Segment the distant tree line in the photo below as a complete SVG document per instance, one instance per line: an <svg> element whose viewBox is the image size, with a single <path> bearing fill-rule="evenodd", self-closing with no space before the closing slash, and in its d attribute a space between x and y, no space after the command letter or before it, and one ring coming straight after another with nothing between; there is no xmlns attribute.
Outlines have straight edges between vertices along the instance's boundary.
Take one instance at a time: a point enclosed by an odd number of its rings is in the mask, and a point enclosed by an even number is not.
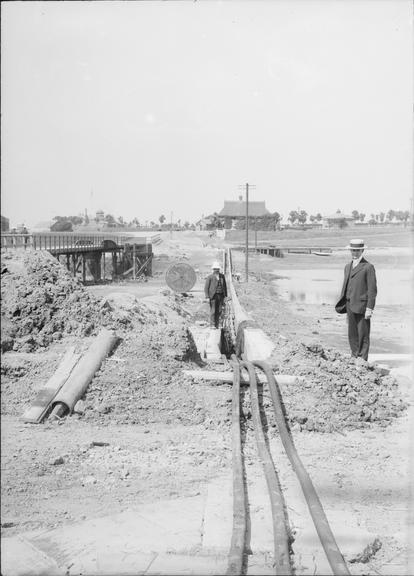
<svg viewBox="0 0 414 576"><path fill-rule="evenodd" d="M53 219L54 222L50 228L51 231L62 232L69 231L73 231L73 225L78 225L83 223L83 218L79 216L55 216Z"/></svg>
<svg viewBox="0 0 414 576"><path fill-rule="evenodd" d="M375 224L393 221L395 220L400 221L407 222L410 217L410 213L408 210L402 211L401 210L397 211L390 209L387 213L383 212L376 213L371 213L368 222L370 224ZM366 214L358 211L359 210L352 210L352 215L355 220L363 222L365 221Z"/></svg>
<svg viewBox="0 0 414 576"><path fill-rule="evenodd" d="M96 217L90 219L87 215L67 216L54 216L53 223L50 228L51 231L60 232L69 232L73 231L74 226L88 225L91 220L97 225L103 225L110 228L139 228L162 229L170 230L171 226L175 229L190 229L196 227L188 221L182 222L180 218L175 222L166 223L166 217L162 214L158 219L159 223L152 220L140 223L137 217L127 222L122 216L116 218L111 214L106 214L102 220Z"/></svg>
<svg viewBox="0 0 414 576"><path fill-rule="evenodd" d="M299 224L305 224L308 217L308 213L304 210L291 210L289 214L288 220L290 221L292 225L296 222ZM315 222L319 222L323 219L322 214L318 213L315 215L310 215L309 219L311 223Z"/></svg>
<svg viewBox="0 0 414 576"><path fill-rule="evenodd" d="M188 221L182 222L180 218L175 222L167 222L164 214L159 215L158 222L151 220L140 223L136 216L128 222L121 216L116 218L111 214L107 214L103 217L103 225L112 228L143 228L169 230L172 228L176 230L182 230L195 229L195 225ZM96 217L90 219L87 214L72 216L55 216L50 230L58 232L72 232L74 226L88 225L91 220L98 225L102 225L102 220ZM410 215L409 211L396 210L391 209L387 212L371 213L366 223L372 225L394 221L408 222ZM281 215L277 212L260 217L249 217L249 228L261 230L276 230L280 228ZM309 215L305 210L293 210L289 212L288 221L293 225L303 226L307 223L315 224L322 222L323 216L319 213ZM208 229L221 229L226 227L226 219L215 212L209 218ZM365 213L353 209L352 216L355 221L365 222L367 217ZM235 220L235 229L245 229L246 225L245 217Z"/></svg>

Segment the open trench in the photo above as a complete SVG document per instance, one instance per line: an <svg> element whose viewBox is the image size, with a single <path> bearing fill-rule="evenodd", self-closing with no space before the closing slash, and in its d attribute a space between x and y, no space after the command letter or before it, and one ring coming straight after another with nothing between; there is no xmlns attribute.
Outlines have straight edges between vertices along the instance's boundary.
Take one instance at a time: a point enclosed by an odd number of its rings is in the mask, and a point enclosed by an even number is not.
<svg viewBox="0 0 414 576"><path fill-rule="evenodd" d="M262 371L266 377L275 419L283 447L300 484L322 547L333 574L351 574L336 541L314 486L296 450L286 418L282 396L272 369L262 358L267 356L267 337L255 324L250 321L240 305L232 281L231 252L227 251L223 258L228 287L231 298L225 305L220 335L216 340L218 348L217 358L222 354L230 361L233 369L232 422L233 500L233 530L226 574L234 575L251 573L249 566L249 554L251 555L252 528L248 494L249 474L244 461L245 447L252 442L251 431L254 435L258 458L263 470L267 487L271 512L274 548L271 565L274 574L294 574L293 538L282 488L269 446L268 421L263 400L264 385L258 384L256 370ZM245 381L249 381L249 389L241 390L241 370L246 372ZM252 357L256 353L258 358Z"/></svg>

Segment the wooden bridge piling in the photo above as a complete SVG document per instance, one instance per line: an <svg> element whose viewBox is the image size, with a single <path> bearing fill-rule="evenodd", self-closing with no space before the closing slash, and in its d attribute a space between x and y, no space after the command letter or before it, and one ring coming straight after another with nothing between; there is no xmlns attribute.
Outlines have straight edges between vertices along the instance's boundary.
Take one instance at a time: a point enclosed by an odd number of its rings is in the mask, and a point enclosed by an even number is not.
<svg viewBox="0 0 414 576"><path fill-rule="evenodd" d="M143 275L152 276L152 244L150 238L140 238L122 235L107 235L59 234L51 233L49 234L27 234L23 235L9 234L1 234L1 248L29 248L37 251L47 250L62 263L62 258L71 274L76 277L79 275L84 284L87 280L88 276L92 276L94 282L99 282L106 279L108 274L106 263L106 256L110 255L112 264L111 279L115 281L117 277L130 275L135 280Z"/></svg>

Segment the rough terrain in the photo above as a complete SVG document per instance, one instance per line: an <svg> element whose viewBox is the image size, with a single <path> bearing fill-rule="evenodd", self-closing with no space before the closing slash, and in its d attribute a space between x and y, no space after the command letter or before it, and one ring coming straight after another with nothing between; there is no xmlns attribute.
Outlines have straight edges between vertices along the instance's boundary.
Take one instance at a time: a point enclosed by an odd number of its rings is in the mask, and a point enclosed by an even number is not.
<svg viewBox="0 0 414 576"><path fill-rule="evenodd" d="M3 525L8 526L7 533L41 527L57 526L68 520L125 509L141 500L192 493L231 462L227 435L230 419L230 406L222 389L194 383L182 374L182 368L197 368L202 362L195 349L179 299L160 281L151 300L143 302L123 286L103 285L105 294L96 296L76 281L52 259L41 254L24 252L5 260L8 270L2 274L2 315L9 321L5 339L15 338L13 350L2 353L2 453ZM25 424L18 419L54 371L67 346L71 344L85 351L101 326L114 328L121 339L117 348L103 364L73 416L62 422L48 422L39 426ZM52 338L40 347L37 331L29 348L21 349L25 323L33 309L40 334L47 326L52 332ZM105 442L104 446L90 446L93 441ZM13 316L18 301L22 312ZM85 336L84 327L86 323L93 324ZM62 291L67 297L62 306ZM25 268L18 272L22 260ZM47 292L51 298L42 297Z"/></svg>
<svg viewBox="0 0 414 576"><path fill-rule="evenodd" d="M241 304L248 310L252 310L258 324L270 335L277 346L269 361L275 370L300 377L304 381L300 387L284 387L283 394L286 410L291 422L296 423L300 429L331 432L364 427L370 422L385 426L406 409L407 404L403 399L396 379L389 375L389 371L375 365L352 359L350 355L330 347L323 347L317 338L298 334L294 341L280 334L280 309L275 306L269 307L269 301L274 301L275 296L272 286L268 283L253 280L249 283L238 286L238 290ZM257 297L257 303L251 304Z"/></svg>
<svg viewBox="0 0 414 576"><path fill-rule="evenodd" d="M83 287L50 257L22 252L2 258L2 408L2 536L39 528L48 528L131 508L139 503L199 494L210 480L231 467L231 385L214 386L184 376L182 370L212 368L198 355L188 329L193 320L208 319L202 292L203 280L223 243L192 234L176 235L175 239L167 238L156 249L153 278L145 283L120 283ZM253 260L250 282L236 285L240 301L256 323L264 329L277 345L270 361L277 371L302 377L305 384L281 389L294 440L325 504L338 511L353 510L359 522L381 541L382 547L366 562L353 563L353 574L388 574L391 565L402 571L405 566L409 493L408 472L410 381L406 376L352 361L344 351L330 345L315 315L301 314L278 298L272 283L259 259ZM74 415L62 421L35 425L23 424L18 418L54 371L69 344L84 351L102 325L118 331L120 343L97 374ZM163 281L166 268L176 260L189 262L198 270L198 284L186 297L176 297ZM270 439L278 436L272 417L268 420ZM242 253L235 257L236 268L243 269ZM254 458L254 451L247 451L247 460ZM249 425L249 408L245 405L245 414ZM270 403L264 390L264 404Z"/></svg>

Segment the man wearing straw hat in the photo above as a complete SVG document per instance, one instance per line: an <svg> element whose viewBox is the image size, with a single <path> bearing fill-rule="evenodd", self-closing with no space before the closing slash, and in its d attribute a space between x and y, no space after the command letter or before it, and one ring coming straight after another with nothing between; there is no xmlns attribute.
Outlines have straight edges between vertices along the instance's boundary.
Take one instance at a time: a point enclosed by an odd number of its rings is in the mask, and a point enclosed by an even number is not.
<svg viewBox="0 0 414 576"><path fill-rule="evenodd" d="M224 301L227 296L227 289L225 277L220 271L220 265L217 261L212 264L212 273L206 278L205 287L205 297L209 300L210 306L210 327L219 328L219 323Z"/></svg>
<svg viewBox="0 0 414 576"><path fill-rule="evenodd" d="M375 270L374 266L363 257L363 253L365 248L364 241L360 239L353 239L347 247L351 251L352 261L345 266L344 273L344 279L340 299L336 305L335 308L338 313L346 313L348 322L348 338L351 350L352 356L363 358L367 362L370 342L370 323L374 308L377 292L377 287Z"/></svg>

